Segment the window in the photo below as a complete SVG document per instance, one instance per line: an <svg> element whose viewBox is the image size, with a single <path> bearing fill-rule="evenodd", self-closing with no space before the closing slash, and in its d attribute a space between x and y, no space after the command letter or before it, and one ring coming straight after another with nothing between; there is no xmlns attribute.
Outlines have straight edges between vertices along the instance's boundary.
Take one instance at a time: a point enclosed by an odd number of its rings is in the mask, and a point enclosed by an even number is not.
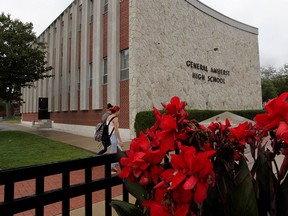
<svg viewBox="0 0 288 216"><path fill-rule="evenodd" d="M129 49L127 49L121 52L121 61L120 76L120 80L124 80L129 79Z"/></svg>
<svg viewBox="0 0 288 216"><path fill-rule="evenodd" d="M81 73L80 68L78 68L78 74L77 87L79 91L80 89L80 84L81 78L81 74L80 71Z"/></svg>
<svg viewBox="0 0 288 216"><path fill-rule="evenodd" d="M107 57L103 59L103 84L107 84L107 80L108 82L107 77Z"/></svg>
<svg viewBox="0 0 288 216"><path fill-rule="evenodd" d="M71 73L69 70L68 77L68 91L70 94L71 86Z"/></svg>
<svg viewBox="0 0 288 216"><path fill-rule="evenodd" d="M90 7L89 5L90 9L90 23L93 22L93 2L94 4L93 0L90 0Z"/></svg>
<svg viewBox="0 0 288 216"><path fill-rule="evenodd" d="M108 0L104 0L104 4L103 13L106 13L108 10Z"/></svg>
<svg viewBox="0 0 288 216"><path fill-rule="evenodd" d="M92 88L93 73L93 69L92 71L93 67L93 65L91 62L89 65L89 87Z"/></svg>
<svg viewBox="0 0 288 216"><path fill-rule="evenodd" d="M79 27L78 31L81 31L82 17L82 5L80 5L79 10L78 21Z"/></svg>

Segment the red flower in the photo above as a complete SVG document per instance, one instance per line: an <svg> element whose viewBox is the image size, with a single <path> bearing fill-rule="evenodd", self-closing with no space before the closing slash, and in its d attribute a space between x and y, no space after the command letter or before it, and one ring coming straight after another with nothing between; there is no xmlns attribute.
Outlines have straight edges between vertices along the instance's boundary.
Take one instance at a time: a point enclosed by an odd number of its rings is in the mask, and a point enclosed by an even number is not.
<svg viewBox="0 0 288 216"><path fill-rule="evenodd" d="M281 94L278 98L275 98L266 103L265 108L267 111L267 113L261 114L257 114L254 119L256 123L255 127L257 127L257 129L263 129L264 131L268 131L277 127L281 121L285 121L288 117L287 118L288 108L288 100L287 102L288 96L288 92L286 92Z"/></svg>
<svg viewBox="0 0 288 216"><path fill-rule="evenodd" d="M213 166L210 160L213 155L216 154L214 150L203 152L196 153L196 149L192 146L193 147L184 146L180 146L181 152L179 155L171 155L171 164L173 168L177 171L173 178L172 183L170 189L172 190L183 184L183 188L186 190L195 190L195 194L194 199L195 203L203 202L205 200L208 187L214 181L214 177Z"/></svg>
<svg viewBox="0 0 288 216"><path fill-rule="evenodd" d="M161 146L160 147L161 151L166 152L169 150L175 150L175 146L177 127L176 120L170 115L163 115L160 123L160 127L162 130L163 131L159 131L157 134L158 137L161 142Z"/></svg>
<svg viewBox="0 0 288 216"><path fill-rule="evenodd" d="M182 216L186 216L189 211L189 203L191 200L193 195L191 191L184 190L183 188L179 188L176 190L170 191L172 190L167 190L166 186L162 186L155 189L155 197L151 200L142 202L142 205L150 208L150 211L151 215L165 215Z"/></svg>
<svg viewBox="0 0 288 216"><path fill-rule="evenodd" d="M144 207L145 206L150 208L150 215L153 216L172 216L171 210L170 212L165 206L163 206L160 202L152 201L144 201L141 203Z"/></svg>
<svg viewBox="0 0 288 216"><path fill-rule="evenodd" d="M141 185L146 185L150 183L150 182L154 182L154 184L158 184L158 179L160 175L163 171L163 167L159 165L163 159L166 153L159 150L161 149L152 150L148 137L141 132L139 138L133 139L130 145L130 151L126 152L127 157L120 158L120 162L124 167L119 176L121 178L128 178L132 181L138 178Z"/></svg>
<svg viewBox="0 0 288 216"><path fill-rule="evenodd" d="M188 112L184 109L187 104L185 101L180 101L179 97L175 96L171 98L170 103L171 104L163 104L162 102L163 107L169 112L167 113L173 116L176 117L178 123L182 122L188 116Z"/></svg>
<svg viewBox="0 0 288 216"><path fill-rule="evenodd" d="M240 145L245 146L246 142L245 139L246 141L246 135L248 134L247 129L248 124L250 123L246 122L243 122L245 123L240 123L237 127L233 128L230 128L230 140L233 142L237 141Z"/></svg>
<svg viewBox="0 0 288 216"><path fill-rule="evenodd" d="M283 140L286 144L287 146L288 144L288 124L285 122L280 122L279 126L276 132L277 139L279 139Z"/></svg>
<svg viewBox="0 0 288 216"><path fill-rule="evenodd" d="M225 120L225 124L223 124L220 122L214 122L210 123L210 126L209 124L208 129L214 133L214 134L219 133L223 133L223 131L224 131L230 127L231 127L231 123L230 123L229 119L226 118ZM218 119L217 117L216 121Z"/></svg>

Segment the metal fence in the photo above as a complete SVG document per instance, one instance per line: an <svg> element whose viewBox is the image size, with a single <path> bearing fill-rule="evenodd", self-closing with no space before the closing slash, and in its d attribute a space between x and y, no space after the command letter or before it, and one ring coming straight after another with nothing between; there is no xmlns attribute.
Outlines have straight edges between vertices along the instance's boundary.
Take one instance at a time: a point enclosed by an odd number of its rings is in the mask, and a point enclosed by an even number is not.
<svg viewBox="0 0 288 216"><path fill-rule="evenodd" d="M110 204L112 197L112 187L118 185L123 185L123 200L128 202L128 193L123 184L122 180L116 176L111 176L111 163L114 162L119 161L119 156L116 154L108 154L106 155L93 157L43 165L27 167L16 169L4 170L0 171L0 185L4 185L4 202L0 202L0 215L10 216L17 213L23 212L28 210L35 209L35 216L44 216L44 206L58 202L62 202L62 216L70 215L70 199L78 196L85 195L85 216L92 216L92 192L101 190L105 190L105 216L112 216L112 210ZM35 179L35 194L19 198L14 198L15 182ZM62 177L62 187L52 190L44 191L44 178L47 176L56 175L61 173ZM84 170L84 182L82 183L71 185L70 182L70 173L77 170ZM96 179L92 179L92 167L103 166L104 164L104 177Z"/></svg>

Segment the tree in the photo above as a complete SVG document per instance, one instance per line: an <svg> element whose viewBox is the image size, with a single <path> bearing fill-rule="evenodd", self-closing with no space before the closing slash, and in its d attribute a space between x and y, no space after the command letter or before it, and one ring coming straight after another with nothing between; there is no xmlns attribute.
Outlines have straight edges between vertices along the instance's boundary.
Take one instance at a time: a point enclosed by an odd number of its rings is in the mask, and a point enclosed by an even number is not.
<svg viewBox="0 0 288 216"><path fill-rule="evenodd" d="M281 94L288 91L288 64L284 64L284 66L277 69L272 66L265 67L261 67L261 78L262 96L262 100L263 102L267 102L268 100L280 95Z"/></svg>
<svg viewBox="0 0 288 216"><path fill-rule="evenodd" d="M9 14L6 16L3 12L0 16L0 96L8 105L12 103L22 103L21 95L22 97L21 88L24 87L33 87L35 81L52 76L46 73L52 69L52 66L47 66L47 62L45 58L46 52L46 47L45 43L38 41L33 29L33 23L22 23L19 19L12 20Z"/></svg>
<svg viewBox="0 0 288 216"><path fill-rule="evenodd" d="M271 99L277 97L277 92L275 87L272 81L268 79L263 79L261 80L262 94L262 100L263 102L267 102Z"/></svg>
<svg viewBox="0 0 288 216"><path fill-rule="evenodd" d="M277 77L277 73L278 73L276 69L276 68L273 67L273 66L270 66L266 67L262 67L260 68L261 76L262 79L270 79L270 80L274 78L276 75Z"/></svg>

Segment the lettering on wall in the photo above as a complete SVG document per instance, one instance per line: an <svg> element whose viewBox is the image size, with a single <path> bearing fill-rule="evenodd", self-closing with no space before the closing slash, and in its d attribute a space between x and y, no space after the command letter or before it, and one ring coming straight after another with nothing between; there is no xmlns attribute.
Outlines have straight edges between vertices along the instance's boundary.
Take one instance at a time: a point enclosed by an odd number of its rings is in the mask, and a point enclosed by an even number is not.
<svg viewBox="0 0 288 216"><path fill-rule="evenodd" d="M219 68L215 68L211 67L209 71L208 68L208 66L198 63L192 62L194 61L187 60L186 62L186 66L191 68L199 70L204 72L208 74L197 73L193 72L192 74L192 78L204 81L206 80L209 82L223 84L225 84L225 78L222 76L230 76L230 71ZM219 76L214 76L217 75Z"/></svg>

